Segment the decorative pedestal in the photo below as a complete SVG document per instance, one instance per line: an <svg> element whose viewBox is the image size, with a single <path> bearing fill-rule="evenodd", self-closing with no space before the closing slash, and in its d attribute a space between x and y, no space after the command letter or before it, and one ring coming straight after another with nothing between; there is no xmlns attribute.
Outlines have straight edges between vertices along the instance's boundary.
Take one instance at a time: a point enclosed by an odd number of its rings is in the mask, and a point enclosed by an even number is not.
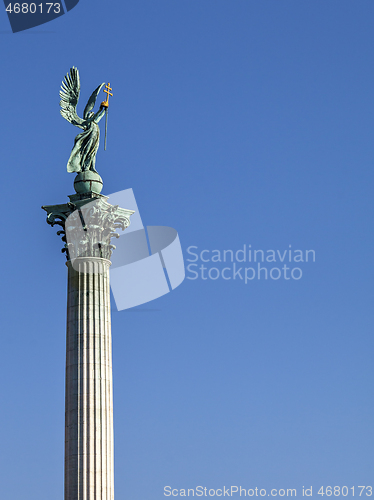
<svg viewBox="0 0 374 500"><path fill-rule="evenodd" d="M106 201L106 197L91 192L69 196L71 203L42 207L47 213L47 222L52 225L59 225L63 228L57 234L61 235L65 245L62 250L67 256L68 280L66 370L65 437L65 500L114 500L113 441L113 414L111 326L109 273L111 252L115 247L110 241L112 237L118 236L115 232L116 227L124 229L130 224L129 217L135 212L110 205Z"/></svg>

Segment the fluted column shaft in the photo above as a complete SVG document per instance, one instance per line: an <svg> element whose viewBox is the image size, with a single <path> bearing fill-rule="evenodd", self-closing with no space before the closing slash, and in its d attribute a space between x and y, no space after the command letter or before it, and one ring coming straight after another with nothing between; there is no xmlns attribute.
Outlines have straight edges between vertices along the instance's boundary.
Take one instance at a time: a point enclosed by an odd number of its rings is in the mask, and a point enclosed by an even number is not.
<svg viewBox="0 0 374 500"><path fill-rule="evenodd" d="M111 239L118 236L116 229L126 230L130 223L130 217L135 211L108 204L105 196L88 190L69 196L69 203L42 206L47 213L47 222L52 226L58 225L62 228L57 233L61 237L65 247L61 250L66 254L68 271L67 338L66 368L65 459L65 500L114 500L113 447L112 361L109 273L110 257L115 246L111 243Z"/></svg>
<svg viewBox="0 0 374 500"><path fill-rule="evenodd" d="M68 260L67 339L66 354L66 394L65 417L65 500L114 500L113 437L112 355L109 273L110 261L102 258L82 257L74 260L74 268Z"/></svg>

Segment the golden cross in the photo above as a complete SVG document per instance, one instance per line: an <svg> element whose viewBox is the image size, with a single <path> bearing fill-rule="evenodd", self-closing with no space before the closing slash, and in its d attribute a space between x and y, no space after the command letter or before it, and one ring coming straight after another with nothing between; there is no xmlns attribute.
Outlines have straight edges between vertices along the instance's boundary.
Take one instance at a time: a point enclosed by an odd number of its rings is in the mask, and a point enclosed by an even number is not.
<svg viewBox="0 0 374 500"><path fill-rule="evenodd" d="M113 96L113 95L110 91L113 89L110 87L110 83L109 83L105 86L104 91L107 95L106 100L101 103L101 106L105 108L106 108L105 111L106 118L105 119L105 135L104 150L106 150L107 138L107 132L108 116L109 100L109 96Z"/></svg>
<svg viewBox="0 0 374 500"><path fill-rule="evenodd" d="M107 108L109 107L109 96L113 96L113 94L109 91L114 90L110 87L110 83L108 83L105 87L103 91L107 94L106 101L104 101L100 104L104 107Z"/></svg>

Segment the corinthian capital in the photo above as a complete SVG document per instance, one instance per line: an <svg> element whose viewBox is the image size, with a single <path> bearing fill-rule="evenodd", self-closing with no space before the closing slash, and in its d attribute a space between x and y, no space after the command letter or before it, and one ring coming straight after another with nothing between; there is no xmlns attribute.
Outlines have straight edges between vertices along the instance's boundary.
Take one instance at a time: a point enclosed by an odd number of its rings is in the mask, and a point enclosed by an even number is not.
<svg viewBox="0 0 374 500"><path fill-rule="evenodd" d="M82 257L88 257L102 258L110 260L111 255L115 245L111 244L111 238L120 236L116 233L117 228L123 230L130 225L130 216L135 212L133 211L121 208L118 205L114 206L106 202L107 198L101 195L90 199L86 198L82 199L76 195L73 195L69 204L45 206L41 207L47 212L47 223L52 226L59 225L62 229L56 233L62 236L62 240L64 244L62 251L66 253L67 260L72 261L77 258Z"/></svg>

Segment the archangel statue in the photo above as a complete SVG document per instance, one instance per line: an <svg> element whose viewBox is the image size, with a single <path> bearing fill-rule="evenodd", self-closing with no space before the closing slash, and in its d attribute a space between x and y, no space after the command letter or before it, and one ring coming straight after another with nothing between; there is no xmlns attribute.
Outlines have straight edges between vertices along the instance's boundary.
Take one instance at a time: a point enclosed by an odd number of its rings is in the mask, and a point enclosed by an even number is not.
<svg viewBox="0 0 374 500"><path fill-rule="evenodd" d="M84 131L76 136L74 145L67 166L67 172L82 172L90 170L96 172L95 167L97 150L99 146L100 132L98 123L103 116L107 107L107 103L103 102L96 113L92 112L96 102L97 97L101 89L105 84L104 82L96 88L89 99L84 110L83 119L78 116L76 110L79 98L80 90L80 79L78 69L73 66L65 77L62 83L60 94L61 115L68 121Z"/></svg>

